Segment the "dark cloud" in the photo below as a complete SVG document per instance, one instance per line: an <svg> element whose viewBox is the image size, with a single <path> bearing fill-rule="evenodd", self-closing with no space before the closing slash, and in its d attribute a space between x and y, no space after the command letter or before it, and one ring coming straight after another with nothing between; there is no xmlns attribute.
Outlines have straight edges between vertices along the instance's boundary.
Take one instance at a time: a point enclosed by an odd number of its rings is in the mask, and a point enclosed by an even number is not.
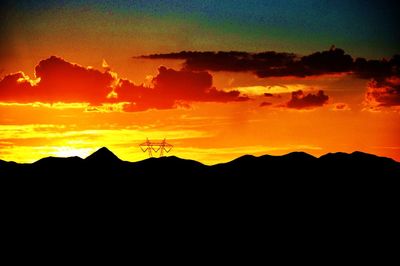
<svg viewBox="0 0 400 266"><path fill-rule="evenodd" d="M373 109L379 109L382 107L396 107L400 106L400 77L390 77L392 78L387 78L383 81L378 81L374 80L369 82L367 90L365 97L365 100L368 106Z"/></svg>
<svg viewBox="0 0 400 266"><path fill-rule="evenodd" d="M329 97L323 93L325 92L321 90L316 93L318 94L311 94L313 93L306 94L301 90L299 90L292 93L290 101L285 105L289 108L300 109L307 109L324 105L328 101Z"/></svg>
<svg viewBox="0 0 400 266"><path fill-rule="evenodd" d="M336 73L347 72L351 70L353 61L352 57L344 52L345 51L339 48L332 47L329 51L317 52L307 56L303 56L300 61L302 65L306 68L311 70L316 74L332 73Z"/></svg>
<svg viewBox="0 0 400 266"><path fill-rule="evenodd" d="M257 76L265 78L268 77L293 76L302 77L319 75L337 73L343 73L348 72L352 70L353 60L351 56L346 54L342 49L332 47L329 51L317 52L310 55L301 57L299 61L289 61L284 65L268 67L262 70L256 72Z"/></svg>
<svg viewBox="0 0 400 266"><path fill-rule="evenodd" d="M152 81L152 87L146 87L142 85L136 85L128 80L118 79L116 74L107 69L103 72L93 69L70 63L60 58L54 56L42 61L35 68L36 77L32 80L21 72L5 76L0 82L0 101L11 102L21 102L25 103L36 102L52 103L57 102L86 102L93 106L97 106L106 103L124 103L126 111L141 111L153 108L158 109L168 109L180 106L187 106L187 102L224 102L249 100L237 91L226 92L218 90L212 86L212 76L207 72L197 72L186 70L177 71L163 67L159 67L159 73Z"/></svg>
<svg viewBox="0 0 400 266"><path fill-rule="evenodd" d="M264 96L267 97L273 97L274 95L270 93L264 93Z"/></svg>
<svg viewBox="0 0 400 266"><path fill-rule="evenodd" d="M368 79L373 79L379 81L383 81L387 78L394 76L400 76L400 55L395 55L389 60L384 59L380 60L367 60L363 58L357 58L354 63L354 72L359 78Z"/></svg>
<svg viewBox="0 0 400 266"><path fill-rule="evenodd" d="M166 54L158 54L146 56L142 56L142 58L156 59L184 59L183 69L190 70L233 71L248 71L252 72L261 78L294 76L298 77L319 76L317 75L345 73L349 75L353 75L358 78L370 80L365 97L368 105L376 108L398 106L400 99L399 84L393 81L400 81L400 55L394 55L391 59L369 60L362 58L353 59L350 55L346 54L342 49L332 46L329 50L315 53L301 57L291 53L280 53L272 51L260 53L234 52L185 52ZM301 109L323 105L328 100L328 96L321 91L316 95L310 94L305 95L302 91L292 92L292 99L287 103L287 107ZM342 110L348 108L339 106L336 110ZM265 93L264 97L271 97L271 94ZM262 103L261 106L267 105Z"/></svg>
<svg viewBox="0 0 400 266"><path fill-rule="evenodd" d="M400 74L400 55L395 55L391 60L369 60L362 58L358 58L355 60L342 49L332 46L329 50L313 53L302 57L291 53L283 53L271 51L259 53L235 52L186 52L141 56L141 58L156 59L184 59L183 68L188 70L231 71L249 71L254 73L260 78L294 76L299 77L316 76L325 74L346 73L353 74L360 78L369 79L380 79Z"/></svg>
<svg viewBox="0 0 400 266"><path fill-rule="evenodd" d="M283 66L293 61L296 56L291 53L279 53L272 51L260 53L252 53L232 51L228 52L218 51L220 52L190 52L182 51L184 52L165 54L157 54L142 56L139 58L158 59L185 59L183 69L190 70L203 71L207 70L212 71L259 71L264 69L267 67L272 67Z"/></svg>
<svg viewBox="0 0 400 266"><path fill-rule="evenodd" d="M395 107L400 106L400 55L395 55L389 60L368 60L361 58L357 58L355 61L355 74L360 78L371 79L367 86L367 90L365 96L365 103L372 109L379 109L383 107Z"/></svg>

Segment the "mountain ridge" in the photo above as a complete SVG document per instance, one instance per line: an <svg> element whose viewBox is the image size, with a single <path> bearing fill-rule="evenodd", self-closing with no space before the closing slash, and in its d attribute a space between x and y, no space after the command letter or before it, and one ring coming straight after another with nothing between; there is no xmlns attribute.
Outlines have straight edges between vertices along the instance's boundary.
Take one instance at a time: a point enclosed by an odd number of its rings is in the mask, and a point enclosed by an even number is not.
<svg viewBox="0 0 400 266"><path fill-rule="evenodd" d="M345 153L330 153L323 155L318 158L304 152L293 152L280 156L264 155L258 156L244 155L228 162L211 165L207 165L194 160L184 159L174 156L147 159L135 162L123 161L107 148L102 147L84 159L76 156L72 157L49 157L43 158L31 164L22 164L0 160L0 176L66 176L70 175L87 177L94 176L118 176L133 177L173 175L183 177L237 177L260 176L268 177L273 176L304 176L353 175L400 176L400 164L391 158L381 157L371 154L361 152Z"/></svg>

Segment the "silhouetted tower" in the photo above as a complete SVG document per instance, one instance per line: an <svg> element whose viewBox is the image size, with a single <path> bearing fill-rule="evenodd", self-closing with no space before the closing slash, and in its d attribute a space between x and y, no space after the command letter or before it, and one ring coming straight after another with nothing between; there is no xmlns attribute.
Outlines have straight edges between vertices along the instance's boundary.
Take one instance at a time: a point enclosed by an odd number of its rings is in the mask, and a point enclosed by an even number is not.
<svg viewBox="0 0 400 266"><path fill-rule="evenodd" d="M148 151L149 157L153 157L152 154L152 149L153 149L151 145L151 143L148 139L148 137L146 141L146 142L143 143L139 145L139 146L143 152L144 152Z"/></svg>
<svg viewBox="0 0 400 266"><path fill-rule="evenodd" d="M160 142L151 142L147 137L146 142L142 143L139 145L142 151L145 152L147 151L149 156L149 158L153 157L153 152L157 153L160 150L159 157L163 157L164 156L164 152L169 153L173 147L174 146L166 142L166 141L165 137L164 140Z"/></svg>

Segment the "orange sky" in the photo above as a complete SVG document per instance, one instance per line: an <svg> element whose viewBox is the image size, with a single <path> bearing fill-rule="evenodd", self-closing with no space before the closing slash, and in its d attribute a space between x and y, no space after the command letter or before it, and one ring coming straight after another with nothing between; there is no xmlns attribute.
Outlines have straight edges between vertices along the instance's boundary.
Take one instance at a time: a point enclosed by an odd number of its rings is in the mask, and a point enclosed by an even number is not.
<svg viewBox="0 0 400 266"><path fill-rule="evenodd" d="M77 96L66 92L72 90L64 84L75 85L74 81L68 80L66 84L63 79L74 79L73 75L69 76L61 72L49 74L60 78L62 92L55 92L54 99L36 94L32 96L7 99L4 93L0 95L4 99L0 105L0 149L1 159L22 162L31 162L45 156L86 156L102 146L107 146L123 159L134 161L146 158L147 154L141 152L138 145L147 138L157 140L165 138L174 146L171 154L181 157L194 159L209 164L227 161L244 154L283 154L294 151L304 151L317 156L330 152L342 151L347 152L358 150L393 158L399 161L400 141L398 137L400 117L397 107L369 109L365 99L368 81L344 74L326 75L305 78L293 77L259 79L253 73L212 72L213 84L219 91L238 91L250 98L246 101L215 102L187 100L180 106L170 106L163 110L150 109L130 112L124 111L120 103L109 103L99 104L94 100L91 107L89 102L97 92L85 98L84 87L79 89ZM142 69L140 77L127 71L122 76L138 85L142 82L154 88L152 79L157 76L157 66L173 67L178 71L181 61L149 60L130 60L125 66L119 65L116 69ZM319 106L312 106L299 109L287 107L293 92L303 90L303 96L308 94L317 95L318 90L322 90L330 98ZM115 76L121 76L110 66L111 70L101 68L102 61L100 59L96 70L99 74L110 73ZM16 82L16 84L31 83L35 78L31 76ZM43 77L36 84L32 83L32 89L39 90L40 83L46 81ZM23 89L17 86L8 94L18 95L14 90ZM87 66L75 65L82 70L87 72ZM66 58L59 61L73 66ZM76 80L76 84L85 84L85 80ZM272 104L261 107L264 101ZM274 96L266 97L263 93L269 93ZM84 73L81 79L88 79ZM142 73L144 68L148 72Z"/></svg>
<svg viewBox="0 0 400 266"><path fill-rule="evenodd" d="M275 17L274 8L281 9L280 1L267 7L259 7L247 1L237 2L249 6L242 18L241 12L222 1L206 10L198 9L196 0L186 6L157 4L153 11L153 4L125 7L126 1L101 5L87 6L78 0L64 5L52 4L46 5L16 4L0 11L0 33L3 37L0 41L0 160L32 162L47 156L78 156L85 157L104 145L122 159L135 161L147 158L138 145L146 140L161 140L165 138L174 146L170 154L211 164L228 161L245 154L267 154L280 155L295 151L304 151L316 156L331 152L346 152L361 151L400 160L400 67L396 35L387 21L387 28L368 24L372 21L382 21L383 13L375 16L371 7L371 13L354 14L353 10L360 10L356 1L338 8L338 12L326 7L330 16L309 16L296 10L305 8L314 14L308 5L309 1ZM364 25L353 28L354 20ZM217 51L244 51L219 53ZM334 43L341 48L330 47ZM268 20L267 14L275 19Z"/></svg>

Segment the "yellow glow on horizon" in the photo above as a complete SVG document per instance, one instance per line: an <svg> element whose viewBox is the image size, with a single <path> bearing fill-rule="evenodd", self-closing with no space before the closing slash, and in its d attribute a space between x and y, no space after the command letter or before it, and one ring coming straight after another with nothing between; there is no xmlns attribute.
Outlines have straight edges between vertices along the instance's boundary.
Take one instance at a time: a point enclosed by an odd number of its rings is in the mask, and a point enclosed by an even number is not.
<svg viewBox="0 0 400 266"><path fill-rule="evenodd" d="M309 89L309 86L302 84L290 84L286 85L282 85L264 86L249 86L237 87L229 88L228 92L229 91L236 90L244 94L251 96L255 96L264 95L264 93L278 94L283 93L289 93L300 90L305 90Z"/></svg>
<svg viewBox="0 0 400 266"><path fill-rule="evenodd" d="M67 146L63 146L59 147L51 147L55 149L54 153L53 151L54 156L59 157L72 157L77 156L81 158L85 158L90 155L93 151L93 149L89 148L75 148Z"/></svg>
<svg viewBox="0 0 400 266"><path fill-rule="evenodd" d="M62 102L48 103L37 102L27 103L7 102L0 102L0 107L2 106L6 106L23 107L23 106L30 107L42 107L58 109L62 110L65 109L84 109L89 106L89 103L83 103L85 102L77 103L66 103Z"/></svg>

